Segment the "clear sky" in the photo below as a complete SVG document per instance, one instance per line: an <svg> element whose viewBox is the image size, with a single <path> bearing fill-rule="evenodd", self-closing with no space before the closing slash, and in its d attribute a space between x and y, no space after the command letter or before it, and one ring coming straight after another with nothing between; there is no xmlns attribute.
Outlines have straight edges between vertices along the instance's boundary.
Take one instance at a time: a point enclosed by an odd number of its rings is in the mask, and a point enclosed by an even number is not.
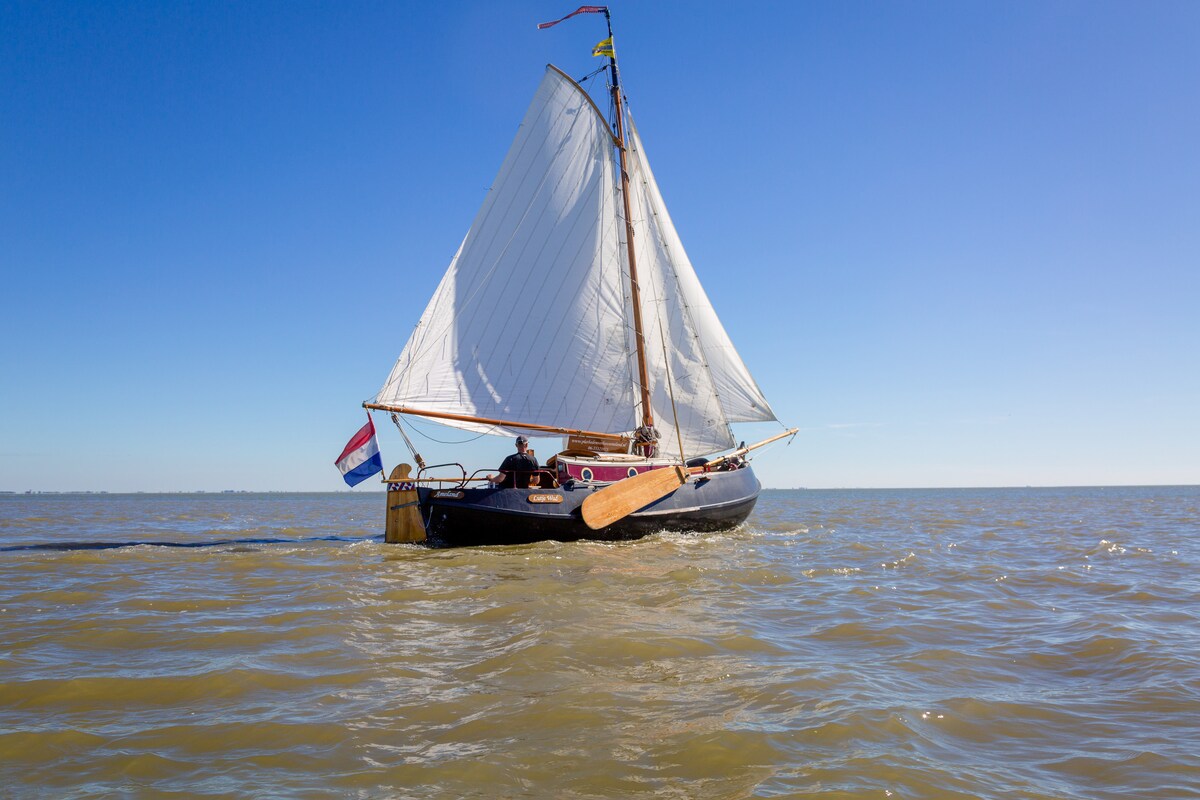
<svg viewBox="0 0 1200 800"><path fill-rule="evenodd" d="M634 2L611 3L624 83L666 201L694 264L730 334L782 421L802 434L755 461L766 487L868 487L1200 483L1200 2ZM573 11L579 2L42 2L0 4L0 490L334 490L345 487L331 462L366 417L359 404L377 392L478 208L548 61L579 77L599 65L589 50L604 34L602 17L586 15L539 33L534 24ZM505 439L453 447L416 435L425 459L491 467L513 448ZM388 466L408 455L389 421L376 418ZM470 437L421 423L419 431L447 442ZM738 435L763 439L779 426L749 426ZM534 442L544 459L554 443Z"/></svg>

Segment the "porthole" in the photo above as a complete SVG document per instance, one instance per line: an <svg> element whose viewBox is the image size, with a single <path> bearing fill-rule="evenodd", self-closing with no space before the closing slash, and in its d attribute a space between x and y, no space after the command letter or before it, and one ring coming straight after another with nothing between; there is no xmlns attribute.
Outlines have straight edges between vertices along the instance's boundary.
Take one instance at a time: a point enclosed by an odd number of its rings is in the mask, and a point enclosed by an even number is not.
<svg viewBox="0 0 1200 800"><path fill-rule="evenodd" d="M628 477L633 477L638 474L638 470L633 467L629 467L627 473Z"/></svg>
<svg viewBox="0 0 1200 800"><path fill-rule="evenodd" d="M593 473L591 469L586 467L581 470L581 476L583 480L587 481L591 481L593 478Z"/></svg>

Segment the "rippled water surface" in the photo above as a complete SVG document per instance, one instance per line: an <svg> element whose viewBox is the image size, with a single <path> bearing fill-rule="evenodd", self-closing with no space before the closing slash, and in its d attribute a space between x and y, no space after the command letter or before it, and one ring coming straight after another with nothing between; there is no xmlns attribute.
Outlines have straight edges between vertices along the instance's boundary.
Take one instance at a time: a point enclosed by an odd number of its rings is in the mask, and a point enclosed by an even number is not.
<svg viewBox="0 0 1200 800"><path fill-rule="evenodd" d="M1200 487L1179 488L766 492L745 528L718 535L663 535L625 544L575 543L450 550L381 543L383 495L0 496L0 797L473 797L1200 798Z"/></svg>

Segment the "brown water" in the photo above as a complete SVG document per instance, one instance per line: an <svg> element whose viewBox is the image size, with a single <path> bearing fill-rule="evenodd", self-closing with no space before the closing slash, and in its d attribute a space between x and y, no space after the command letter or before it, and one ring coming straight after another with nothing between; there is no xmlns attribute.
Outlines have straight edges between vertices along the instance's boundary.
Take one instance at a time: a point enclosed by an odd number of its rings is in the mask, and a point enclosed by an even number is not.
<svg viewBox="0 0 1200 800"><path fill-rule="evenodd" d="M259 495L0 496L0 797L153 797L471 797L1186 798L1200 794L1200 488L767 492L745 528L723 535L664 535L625 544L575 543L438 551L380 543L381 494ZM212 546L79 548L133 542Z"/></svg>

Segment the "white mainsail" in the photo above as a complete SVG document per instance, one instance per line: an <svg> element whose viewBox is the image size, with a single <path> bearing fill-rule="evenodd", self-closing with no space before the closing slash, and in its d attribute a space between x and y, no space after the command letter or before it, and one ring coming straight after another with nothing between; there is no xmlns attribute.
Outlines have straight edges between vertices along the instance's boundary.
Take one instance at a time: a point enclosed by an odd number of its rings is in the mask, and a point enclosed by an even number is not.
<svg viewBox="0 0 1200 800"><path fill-rule="evenodd" d="M618 163L612 131L584 89L556 68L549 66L486 200L374 403L421 411L610 433L630 432L641 420ZM653 411L663 453L679 455L667 375L669 370L684 452L689 458L733 446L729 422L775 418L733 346L700 285L666 211L635 130L630 132L631 205ZM443 424L506 436L522 428L442 418Z"/></svg>
<svg viewBox="0 0 1200 800"><path fill-rule="evenodd" d="M636 424L625 330L625 292L617 269L619 240L611 132L589 98L561 73L549 69L527 112L496 179L462 245L377 398L377 402L429 411L607 432L628 430ZM509 431L468 422L445 421L457 427L500 433Z"/></svg>

